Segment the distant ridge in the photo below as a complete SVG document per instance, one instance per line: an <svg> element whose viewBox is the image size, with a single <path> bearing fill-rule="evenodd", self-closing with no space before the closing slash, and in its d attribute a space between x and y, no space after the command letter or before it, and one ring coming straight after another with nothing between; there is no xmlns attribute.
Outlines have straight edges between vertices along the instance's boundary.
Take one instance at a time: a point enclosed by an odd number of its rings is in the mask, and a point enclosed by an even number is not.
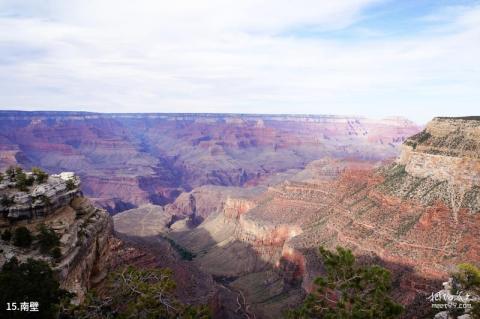
<svg viewBox="0 0 480 319"><path fill-rule="evenodd" d="M402 143L407 137L419 132L423 128L408 120L396 118L379 120L327 115L270 115L202 113L103 113L52 111L5 111L0 111L0 169L19 164L27 168L39 166L52 173L60 170L77 172L84 182L82 190L98 204L113 213L148 203L163 205L171 202L183 191L205 184L239 186L259 180L287 170L303 168L309 162L326 156L375 160L381 160L397 157Z"/></svg>
<svg viewBox="0 0 480 319"><path fill-rule="evenodd" d="M298 121L306 120L324 122L322 121L331 119L336 120L349 120L354 119L369 121L406 121L414 124L414 122L402 116L389 116L382 119L377 119L356 115L311 114L273 114L251 113L164 113L160 112L144 113L108 113L81 111L34 111L12 110L0 110L0 117L5 118L11 117L17 119L21 117L25 118L38 117L57 117L61 118L66 117L82 117L86 119L103 118L138 118L161 119L168 119L175 118L183 120L197 118L207 118L211 119L226 118L230 118L254 120L278 120L283 121L287 120Z"/></svg>
<svg viewBox="0 0 480 319"><path fill-rule="evenodd" d="M140 115L147 116L202 116L206 117L227 116L250 117L266 116L273 117L307 117L330 118L366 118L365 116L349 115L318 114L287 114L289 113L281 114L255 113L195 113L181 112L177 113L173 112L144 112L132 113L134 112L119 113L79 111L35 111L13 110L0 110L0 115L14 114L19 113L33 115L60 115L64 116L73 115L88 115L111 116L136 116Z"/></svg>
<svg viewBox="0 0 480 319"><path fill-rule="evenodd" d="M449 119L466 120L473 120L480 121L480 116L465 116L461 117L435 117L438 119Z"/></svg>

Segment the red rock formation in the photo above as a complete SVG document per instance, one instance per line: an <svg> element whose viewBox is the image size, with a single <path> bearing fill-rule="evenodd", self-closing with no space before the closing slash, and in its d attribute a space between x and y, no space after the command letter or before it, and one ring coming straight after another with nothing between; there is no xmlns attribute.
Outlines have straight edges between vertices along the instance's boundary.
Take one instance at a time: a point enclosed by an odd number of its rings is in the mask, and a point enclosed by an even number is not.
<svg viewBox="0 0 480 319"><path fill-rule="evenodd" d="M322 157L383 160L397 155L400 143L408 136L419 131L419 127L404 119L374 120L351 117L313 116L293 116L198 114L113 114L1 111L0 116L0 169L17 162L28 167L33 165L43 167L52 173L62 170L73 170L83 178L85 194L113 212L147 203L164 204L173 202L181 191L204 185L242 186L251 181L259 180L290 169L302 169L310 162Z"/></svg>
<svg viewBox="0 0 480 319"><path fill-rule="evenodd" d="M445 140L463 140L463 121L448 120L449 131L442 129L441 139L436 135L435 120L427 129L430 135L428 139L413 138L406 142L405 152L413 152L415 156L403 153L398 162L373 169L369 163L352 165L333 171L341 175L334 179L331 173L334 162L320 162L293 176L290 181L271 187L264 193L237 199L226 199L220 212L211 216L191 233L172 234L182 245L202 254L198 259L199 266L211 273L226 276L247 276L246 273L257 272L267 263L276 268L287 282L301 281L305 291L312 289L312 280L322 273L322 264L316 252L319 245L332 249L342 246L353 250L361 262L379 263L390 269L393 275L396 299L408 306L407 317L430 311L424 297L439 289L438 283L445 280L457 264L464 262L480 265L480 190L476 177L479 173L476 165L469 166L470 175L463 174L464 168L455 164L459 161L476 161L471 156L472 147L452 146L453 150L444 147L441 153L435 143ZM428 155L435 148L436 165L416 165L418 159ZM469 123L468 127L480 127L480 123ZM450 176L462 176L462 183ZM415 149L409 145L413 139L417 144ZM242 286L248 293L253 286ZM458 129L450 129L457 124Z"/></svg>

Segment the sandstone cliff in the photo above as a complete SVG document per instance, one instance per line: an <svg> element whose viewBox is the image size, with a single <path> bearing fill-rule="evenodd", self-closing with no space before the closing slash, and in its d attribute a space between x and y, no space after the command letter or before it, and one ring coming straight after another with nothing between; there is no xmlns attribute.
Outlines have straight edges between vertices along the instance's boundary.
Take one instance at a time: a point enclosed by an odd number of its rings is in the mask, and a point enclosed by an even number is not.
<svg viewBox="0 0 480 319"><path fill-rule="evenodd" d="M13 232L19 227L25 226L34 236L38 234L40 224L53 230L60 240L59 247L59 256L52 257L48 254L40 252L36 241L29 247L23 248L14 246L11 241L0 241L0 266L14 256L22 262L30 258L44 260L48 262L54 270L60 282L62 287L76 294L74 301L79 302L83 299L87 290L101 281L107 273L110 262L109 248L112 232L112 221L107 212L94 206L88 199L82 196L80 189L80 179L72 173L62 173L58 175L52 175L44 182L34 184L21 192L9 180L4 180L0 185L0 196L7 199L0 208L2 214L0 218L0 233L8 229Z"/></svg>
<svg viewBox="0 0 480 319"><path fill-rule="evenodd" d="M425 130L408 139L403 146L402 154L398 162L405 166L406 171L410 174L417 177L428 177L440 181L447 181L452 184L463 185L467 188L474 186L480 186L480 121L476 118L464 118L460 119L444 118L436 118L428 124Z"/></svg>

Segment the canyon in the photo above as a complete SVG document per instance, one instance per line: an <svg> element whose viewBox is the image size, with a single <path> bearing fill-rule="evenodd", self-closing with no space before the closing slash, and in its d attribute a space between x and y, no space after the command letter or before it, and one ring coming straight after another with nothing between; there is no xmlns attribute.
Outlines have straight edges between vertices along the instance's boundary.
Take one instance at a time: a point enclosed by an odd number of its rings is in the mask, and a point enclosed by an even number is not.
<svg viewBox="0 0 480 319"><path fill-rule="evenodd" d="M242 192L225 186L203 186L179 197L171 204L163 206L150 206L148 210L133 209L113 216L117 233L134 237L144 245L155 245L152 241L167 242L179 252L186 251L193 257L189 263L204 274L208 274L226 290L218 298L227 300L237 293L238 311L229 314L228 318L274 318L282 315L285 310L298 304L306 293L312 290L314 278L322 274L323 268L317 250L320 245L333 250L337 245L351 249L361 262L381 264L392 272L395 299L406 306L405 318L431 316L431 308L425 297L438 290L458 264L465 262L480 265L480 188L479 179L480 121L475 118L436 118L421 132L410 137L404 142L400 156L395 160L377 166L366 160L347 161L340 159L326 158L309 163L303 170L281 174L278 179L271 177L269 182L242 188ZM163 217L154 219L162 226L149 225L148 232L132 226L131 215L137 220L150 220L145 211Z"/></svg>
<svg viewBox="0 0 480 319"><path fill-rule="evenodd" d="M146 204L165 205L171 203L181 194L203 185L234 186L238 187L258 184L279 173L302 169L311 161L327 157L343 159L364 160L376 162L397 156L401 145L406 138L422 130L419 126L405 119L395 118L376 120L352 116L226 114L106 114L79 112L38 112L0 111L0 170L16 163L27 169L37 165L52 174L61 171L73 171L82 178L82 191L96 204L114 213Z"/></svg>
<svg viewBox="0 0 480 319"><path fill-rule="evenodd" d="M34 231L39 223L47 223L61 235L61 260L54 263L63 287L77 293L79 302L91 287L99 287L109 271L127 263L141 267L165 267L173 270L179 300L189 304L209 304L215 318L282 318L286 310L298 306L314 286L314 279L325 273L317 247L333 248L341 246L352 250L360 263L378 264L391 271L394 299L405 306L404 318L430 318L434 316L426 297L439 290L459 263L480 264L480 120L476 117L454 118L434 118L424 129L404 119L373 120L351 117L274 115L178 114L104 114L73 112L27 112L1 111L0 116L0 166L44 167L51 173L46 184L35 185L27 192L13 192L8 180L1 183L0 190L14 200L7 207L1 206L0 228L23 225ZM53 262L37 252L4 246L0 263L15 255L25 259L31 256ZM55 174L68 168L76 172Z"/></svg>

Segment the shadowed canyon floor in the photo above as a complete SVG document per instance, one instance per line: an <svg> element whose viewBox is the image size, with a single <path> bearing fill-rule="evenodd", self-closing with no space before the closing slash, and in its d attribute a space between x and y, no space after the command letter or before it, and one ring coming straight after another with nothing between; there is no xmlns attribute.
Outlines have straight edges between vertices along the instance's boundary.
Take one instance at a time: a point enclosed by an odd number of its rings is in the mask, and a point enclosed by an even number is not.
<svg viewBox="0 0 480 319"><path fill-rule="evenodd" d="M0 111L0 169L17 163L26 168L39 166L52 173L60 171L75 171L82 179L84 193L96 203L114 213L149 203L160 205L171 203L181 193L203 185L235 186L254 185L278 173L294 169L301 170L310 162L327 156L335 158L378 161L398 156L400 144L409 136L420 131L419 127L413 123L401 118L374 120L356 117L286 115L175 114L104 114L73 112L30 112Z"/></svg>
<svg viewBox="0 0 480 319"><path fill-rule="evenodd" d="M480 162L478 158L480 147L480 121L473 119L452 119L436 118L424 130L406 140L402 147L402 153L396 161L375 167L370 161L346 161L335 159L325 159L311 162L305 169L270 176L270 180L256 186L243 188L219 186L204 186L183 194L173 203L165 206L149 206L124 212L113 217L117 233L140 237L147 245L159 240L170 245L180 259L211 277L221 289L216 300L221 300L222 293L237 296L237 311L228 312L231 317L277 318L286 308L299 303L304 293L312 288L313 279L323 272L322 264L316 252L318 245L333 248L338 245L352 249L362 262L373 262L381 264L391 270L393 275L395 299L407 305L405 318L428 316L432 310L425 297L438 290L458 263L465 262L480 265ZM153 214L159 216L154 222L146 223Z"/></svg>
<svg viewBox="0 0 480 319"><path fill-rule="evenodd" d="M65 255L57 269L78 269L65 275L64 285L82 292L101 283L108 269L124 264L172 268L179 298L186 303L211 305L216 318L279 318L286 309L296 306L311 289L314 278L325 271L316 250L321 245L331 249L340 246L351 249L362 263L381 264L393 273L394 299L406 305L405 318L433 317L426 297L437 291L459 262L480 263L480 121L476 118L436 118L422 131L410 122L399 119L377 121L355 118L311 116L136 114L120 114L0 112L0 126L9 128L0 133L1 167L19 163L25 166L42 166L56 172L60 169L74 169L83 177L81 190L77 178L71 173L50 176L45 185L35 181L28 194L16 189L12 180L4 180L2 188L6 196L3 228L10 227L9 221L27 224L41 215L45 222L56 216L68 222L60 227L54 219L50 225L62 233L61 252ZM93 200L114 213L115 239L110 234L111 219L106 212L90 204L83 194L94 194ZM71 189L66 185L69 177L78 182ZM41 192L48 193L52 200L42 200ZM16 250L7 245L7 254ZM38 253L32 248L28 253Z"/></svg>

